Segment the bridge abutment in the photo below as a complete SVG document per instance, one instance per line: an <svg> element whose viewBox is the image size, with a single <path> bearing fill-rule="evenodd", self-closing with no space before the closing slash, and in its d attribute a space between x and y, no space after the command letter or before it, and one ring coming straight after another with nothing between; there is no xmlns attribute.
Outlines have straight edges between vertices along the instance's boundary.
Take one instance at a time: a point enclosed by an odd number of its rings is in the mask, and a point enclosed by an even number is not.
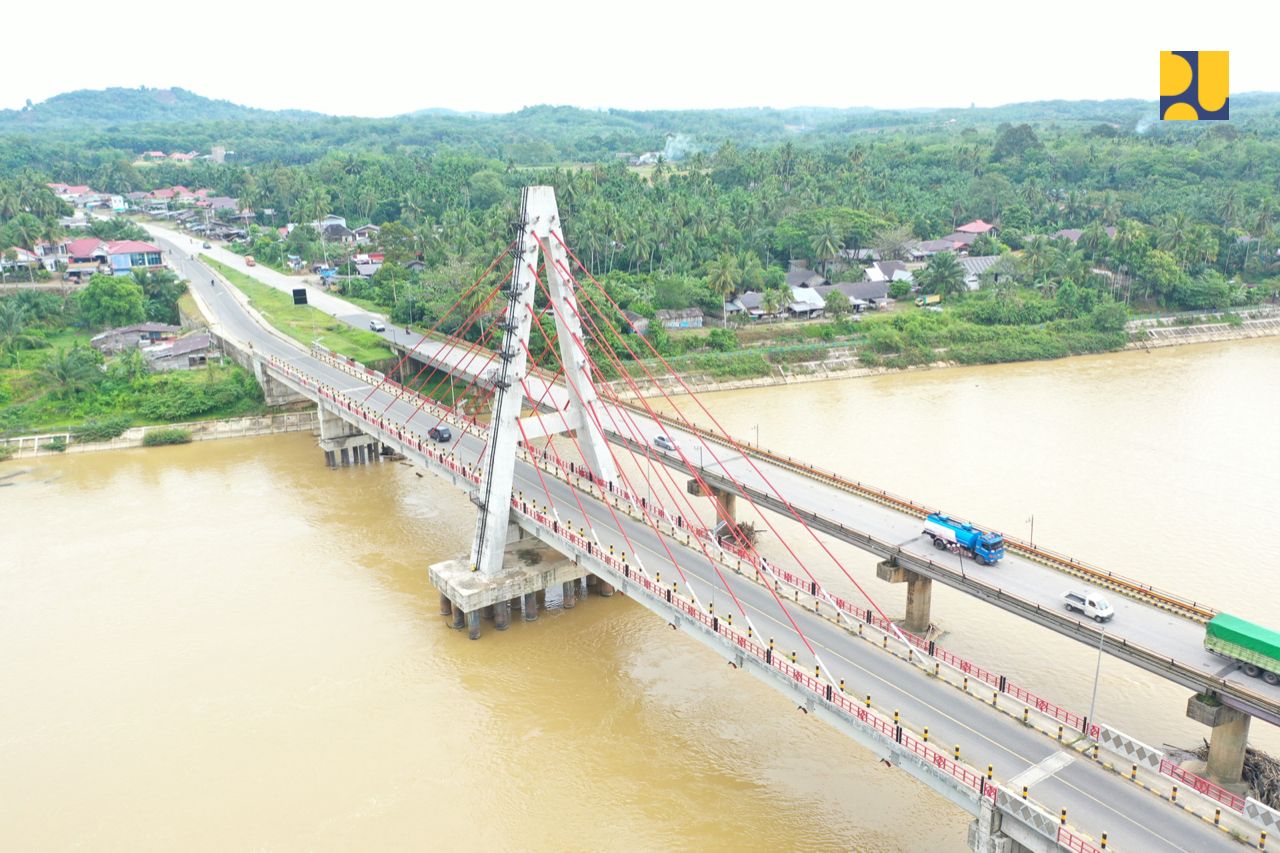
<svg viewBox="0 0 1280 853"><path fill-rule="evenodd" d="M896 565L890 561L881 561L877 566L877 577L889 583L907 583L906 615L903 628L915 634L923 635L927 633L931 624L931 605L932 579Z"/></svg>
<svg viewBox="0 0 1280 853"><path fill-rule="evenodd" d="M1188 700L1187 717L1212 727L1208 755L1205 765L1205 773L1211 780L1226 788L1242 793L1246 790L1247 786L1242 779L1251 715L1222 704L1217 699L1196 693Z"/></svg>

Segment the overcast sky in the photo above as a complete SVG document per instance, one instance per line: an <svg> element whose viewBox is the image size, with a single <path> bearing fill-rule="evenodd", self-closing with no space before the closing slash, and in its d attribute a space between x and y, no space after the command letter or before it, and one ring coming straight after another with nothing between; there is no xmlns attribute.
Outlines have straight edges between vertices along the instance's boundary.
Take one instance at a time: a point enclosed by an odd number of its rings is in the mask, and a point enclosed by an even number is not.
<svg viewBox="0 0 1280 853"><path fill-rule="evenodd" d="M1280 62L1270 42L1275 10L1262 0L1139 4L1119 0L941 2L700 2L696 0L573 0L365 2L122 2L66 1L31 18L32 36L6 38L0 107L14 108L78 88L173 86L259 108L298 108L345 115L386 116L431 107L502 112L542 103L637 109L766 106L965 107L1045 99L1157 98L1159 49L1230 49L1231 92L1280 91Z"/></svg>

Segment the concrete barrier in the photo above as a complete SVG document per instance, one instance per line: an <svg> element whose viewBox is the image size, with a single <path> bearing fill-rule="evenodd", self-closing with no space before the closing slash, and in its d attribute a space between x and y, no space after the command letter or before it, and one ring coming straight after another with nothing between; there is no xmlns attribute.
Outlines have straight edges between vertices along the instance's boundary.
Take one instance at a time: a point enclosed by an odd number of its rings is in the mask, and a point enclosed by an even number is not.
<svg viewBox="0 0 1280 853"><path fill-rule="evenodd" d="M1280 812L1252 798L1247 798L1243 814L1247 819L1266 832L1274 834L1280 830Z"/></svg>
<svg viewBox="0 0 1280 853"><path fill-rule="evenodd" d="M1099 726L1099 745L1125 758L1133 763L1159 774L1164 754L1160 751L1107 726Z"/></svg>

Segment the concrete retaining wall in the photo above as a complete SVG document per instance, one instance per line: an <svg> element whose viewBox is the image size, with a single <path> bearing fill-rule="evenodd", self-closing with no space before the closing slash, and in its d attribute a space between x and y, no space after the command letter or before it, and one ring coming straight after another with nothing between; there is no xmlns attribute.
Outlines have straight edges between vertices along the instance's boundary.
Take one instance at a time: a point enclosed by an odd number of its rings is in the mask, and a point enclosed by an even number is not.
<svg viewBox="0 0 1280 853"><path fill-rule="evenodd" d="M140 447L146 434L155 430L181 429L189 431L193 441L248 437L302 431L315 431L318 427L318 413L313 407L311 410L240 418L136 427L130 428L118 437L105 442L85 443L74 443L71 433L61 432L1 439L0 444L17 447L14 458L27 458L52 454L60 452L73 453ZM47 445L56 439L61 439L67 443L66 451L51 450Z"/></svg>

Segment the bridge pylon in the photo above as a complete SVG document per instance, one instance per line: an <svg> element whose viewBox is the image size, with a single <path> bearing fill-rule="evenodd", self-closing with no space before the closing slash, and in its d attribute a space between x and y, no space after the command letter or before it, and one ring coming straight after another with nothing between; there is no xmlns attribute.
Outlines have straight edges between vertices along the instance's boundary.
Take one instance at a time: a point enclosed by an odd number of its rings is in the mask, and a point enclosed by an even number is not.
<svg viewBox="0 0 1280 853"><path fill-rule="evenodd" d="M472 570L491 576L501 572L508 533L517 443L573 430L589 468L604 481L617 482L617 471L599 426L599 403L591 379L591 366L579 319L574 280L568 272L570 267L553 187L532 185L522 191L517 249L511 279L502 291L507 296L498 361L490 380L494 390L490 441L479 464L483 482L475 499L480 512L470 558ZM552 307L569 403L564 411L540 417L520 418L526 401L524 380L528 373L528 344L539 286L538 265L540 257L545 266L545 283Z"/></svg>

